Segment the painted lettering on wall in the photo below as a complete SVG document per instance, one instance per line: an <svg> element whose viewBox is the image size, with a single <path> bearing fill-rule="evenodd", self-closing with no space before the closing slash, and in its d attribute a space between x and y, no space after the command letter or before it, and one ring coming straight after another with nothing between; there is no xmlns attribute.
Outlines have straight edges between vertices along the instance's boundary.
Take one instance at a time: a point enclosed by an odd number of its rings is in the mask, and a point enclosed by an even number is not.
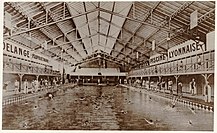
<svg viewBox="0 0 217 133"><path fill-rule="evenodd" d="M206 44L205 44L202 42L197 42L193 40L189 40L179 45L173 46L175 47L170 48L166 54L157 54L153 56L151 56L149 60L150 64L150 65L154 65L162 63L168 61L179 59L185 57L194 55L202 53L206 51Z"/></svg>
<svg viewBox="0 0 217 133"><path fill-rule="evenodd" d="M37 59L48 63L48 59L42 57L35 54L32 54L32 58L35 59Z"/></svg>
<svg viewBox="0 0 217 133"><path fill-rule="evenodd" d="M167 60L167 55L162 54L158 54L149 58L151 59L149 61L152 66L153 64L163 62Z"/></svg>
<svg viewBox="0 0 217 133"><path fill-rule="evenodd" d="M4 42L3 43L3 50L11 53L14 54L22 56L29 58L30 58L30 51L17 46L15 46L11 44Z"/></svg>
<svg viewBox="0 0 217 133"><path fill-rule="evenodd" d="M168 50L168 58L169 62L171 60L173 60L189 56L198 54L202 53L206 51L206 46L203 42L199 42L198 40L198 42L191 40L189 40L179 45L173 47Z"/></svg>
<svg viewBox="0 0 217 133"><path fill-rule="evenodd" d="M5 41L4 43L3 41L3 52L8 55L14 56L24 59L30 60L44 64L48 65L49 60L47 58L40 55L36 53L33 53L30 48L24 47L15 43L13 43L9 41Z"/></svg>

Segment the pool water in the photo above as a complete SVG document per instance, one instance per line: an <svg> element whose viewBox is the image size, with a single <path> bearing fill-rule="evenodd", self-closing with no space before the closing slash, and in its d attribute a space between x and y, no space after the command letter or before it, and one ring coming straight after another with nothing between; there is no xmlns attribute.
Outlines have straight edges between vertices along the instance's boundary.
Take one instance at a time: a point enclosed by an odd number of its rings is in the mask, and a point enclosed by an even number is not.
<svg viewBox="0 0 217 133"><path fill-rule="evenodd" d="M55 93L52 100L44 96L25 101L5 107L3 109L2 130L18 130L22 129L37 130L110 130L159 130L166 131L164 130L181 131L181 130L188 131L213 131L214 113L195 109L193 111L188 107L178 103L173 109L171 106L171 101L160 97L151 96L146 94L129 90L129 89L117 86L106 86L102 87L98 86L77 86L73 88L68 88L65 92L60 90Z"/></svg>

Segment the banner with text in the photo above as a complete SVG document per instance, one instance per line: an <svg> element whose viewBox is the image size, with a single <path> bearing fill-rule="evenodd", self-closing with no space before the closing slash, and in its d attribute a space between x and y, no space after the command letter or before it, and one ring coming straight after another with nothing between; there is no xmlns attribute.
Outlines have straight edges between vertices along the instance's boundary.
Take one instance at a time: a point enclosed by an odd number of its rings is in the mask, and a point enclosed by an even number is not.
<svg viewBox="0 0 217 133"><path fill-rule="evenodd" d="M34 61L45 65L49 65L49 59L46 57L37 53L32 52L31 49L20 45L9 41L4 41L3 44L3 52L4 54L16 57L23 59Z"/></svg>
<svg viewBox="0 0 217 133"><path fill-rule="evenodd" d="M149 64L152 65L154 65L162 63L167 61L167 55L163 54L158 54L151 56L149 60Z"/></svg>
<svg viewBox="0 0 217 133"><path fill-rule="evenodd" d="M206 51L206 45L202 42L197 42L193 40L189 40L179 45L173 47L168 50L168 61L169 61L182 58L185 57L194 55L202 53Z"/></svg>
<svg viewBox="0 0 217 133"><path fill-rule="evenodd" d="M207 50L206 46L207 45L202 42L198 42L191 40L189 40L179 45L173 47L168 50L167 54L157 54L150 57L149 61L150 65L154 65L166 62L166 61L170 61L182 58L189 56L190 56L202 53L206 51Z"/></svg>

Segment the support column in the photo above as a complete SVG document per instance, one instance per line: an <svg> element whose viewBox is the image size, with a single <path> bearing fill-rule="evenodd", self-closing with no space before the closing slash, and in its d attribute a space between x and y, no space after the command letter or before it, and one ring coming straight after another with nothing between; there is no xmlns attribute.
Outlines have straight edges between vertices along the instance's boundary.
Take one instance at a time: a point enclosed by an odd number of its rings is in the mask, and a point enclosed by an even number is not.
<svg viewBox="0 0 217 133"><path fill-rule="evenodd" d="M142 89L143 85L142 87L143 84L143 79L142 81L143 77L141 75L140 80L140 85Z"/></svg>
<svg viewBox="0 0 217 133"><path fill-rule="evenodd" d="M178 95L178 77L179 79L180 75L174 75L176 82L176 91Z"/></svg>
<svg viewBox="0 0 217 133"><path fill-rule="evenodd" d="M131 86L132 77L130 77L129 80L129 85Z"/></svg>
<svg viewBox="0 0 217 133"><path fill-rule="evenodd" d="M118 75L118 83L121 84L121 81Z"/></svg>
<svg viewBox="0 0 217 133"><path fill-rule="evenodd" d="M130 83L132 84L130 84L132 87L133 77L131 77L131 78L131 82Z"/></svg>
<svg viewBox="0 0 217 133"><path fill-rule="evenodd" d="M161 89L161 83L160 85L162 76L158 76L159 82L159 92Z"/></svg>
<svg viewBox="0 0 217 133"><path fill-rule="evenodd" d="M38 82L39 76L39 75L36 75L36 79Z"/></svg>
<svg viewBox="0 0 217 133"><path fill-rule="evenodd" d="M160 83L161 81L162 76L158 76L159 80Z"/></svg>
<svg viewBox="0 0 217 133"><path fill-rule="evenodd" d="M47 77L48 85L49 87L50 80L48 79L50 79L48 75Z"/></svg>
<svg viewBox="0 0 217 133"><path fill-rule="evenodd" d="M205 80L206 85L208 82L209 77L213 74L201 74L204 78Z"/></svg>
<svg viewBox="0 0 217 133"><path fill-rule="evenodd" d="M23 86L22 83L22 77L25 75L23 74L18 74L20 79L19 83L20 85L19 92L21 92Z"/></svg>
<svg viewBox="0 0 217 133"><path fill-rule="evenodd" d="M205 86L209 85L208 84L208 81L209 77L213 74L201 74L204 78L205 82ZM211 90L207 90L207 99L205 101L211 102ZM205 91L203 86L203 93L206 97Z"/></svg>
<svg viewBox="0 0 217 133"><path fill-rule="evenodd" d="M149 85L148 83L148 89L150 89L150 77L148 77L148 81Z"/></svg>
<svg viewBox="0 0 217 133"><path fill-rule="evenodd" d="M38 92L39 88L39 82L40 84L39 79L39 75L36 75L36 87L35 85L36 90L34 91Z"/></svg>

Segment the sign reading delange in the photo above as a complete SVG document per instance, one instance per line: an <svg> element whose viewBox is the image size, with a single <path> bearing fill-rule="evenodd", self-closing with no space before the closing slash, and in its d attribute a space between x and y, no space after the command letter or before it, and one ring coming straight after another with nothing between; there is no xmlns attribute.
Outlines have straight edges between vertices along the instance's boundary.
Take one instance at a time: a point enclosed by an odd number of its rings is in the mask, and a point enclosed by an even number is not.
<svg viewBox="0 0 217 133"><path fill-rule="evenodd" d="M168 50L167 54L157 54L153 56L151 56L149 60L150 64L150 65L154 65L162 63L168 61L170 61L182 58L189 56L190 56L202 53L206 51L206 45L202 42L196 42L192 40L189 40L179 45L173 47Z"/></svg>
<svg viewBox="0 0 217 133"><path fill-rule="evenodd" d="M23 59L30 60L44 64L48 65L49 60L45 57L42 56L35 53L32 53L30 49L28 48L26 48L22 46L8 41L4 41L3 44L3 53L9 55L17 57Z"/></svg>
<svg viewBox="0 0 217 133"><path fill-rule="evenodd" d="M30 58L30 51L19 46L11 43L5 42L3 42L3 48L4 52L11 54L13 54L21 57Z"/></svg>

